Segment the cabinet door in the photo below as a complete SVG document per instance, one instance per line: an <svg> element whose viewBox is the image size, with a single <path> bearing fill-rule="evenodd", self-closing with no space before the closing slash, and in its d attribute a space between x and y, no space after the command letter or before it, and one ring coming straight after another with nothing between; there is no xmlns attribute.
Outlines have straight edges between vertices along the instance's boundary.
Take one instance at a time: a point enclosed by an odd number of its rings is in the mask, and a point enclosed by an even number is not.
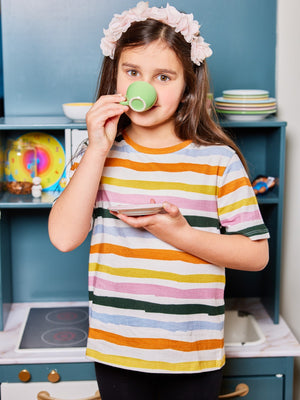
<svg viewBox="0 0 300 400"><path fill-rule="evenodd" d="M284 375L277 375L275 376L268 376L246 377L225 377L223 381L221 394L226 394L231 393L235 391L238 384L242 383L246 384L249 388L249 393L244 397L248 400L256 400L260 399L267 400L284 400L284 394L283 390L284 386Z"/></svg>

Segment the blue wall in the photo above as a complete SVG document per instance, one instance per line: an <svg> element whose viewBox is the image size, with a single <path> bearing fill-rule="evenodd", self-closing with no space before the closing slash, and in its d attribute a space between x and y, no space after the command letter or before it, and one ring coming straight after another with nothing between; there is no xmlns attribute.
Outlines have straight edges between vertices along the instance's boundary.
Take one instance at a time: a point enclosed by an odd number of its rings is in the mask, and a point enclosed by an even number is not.
<svg viewBox="0 0 300 400"><path fill-rule="evenodd" d="M61 103L76 101L92 101L94 97L98 73L102 59L99 45L103 28L107 27L113 13L120 12L124 9L135 5L137 1L125 0L49 0L2 0L3 55L5 116L22 115L62 115ZM191 0L187 2L182 0L172 0L171 4L189 13L193 12L201 25L201 32L207 42L211 43L214 53L209 60L213 89L215 96L221 95L223 89L236 88L257 88L269 90L271 95L275 96L276 4L276 0ZM167 1L150 1L150 5L156 6L165 5Z"/></svg>

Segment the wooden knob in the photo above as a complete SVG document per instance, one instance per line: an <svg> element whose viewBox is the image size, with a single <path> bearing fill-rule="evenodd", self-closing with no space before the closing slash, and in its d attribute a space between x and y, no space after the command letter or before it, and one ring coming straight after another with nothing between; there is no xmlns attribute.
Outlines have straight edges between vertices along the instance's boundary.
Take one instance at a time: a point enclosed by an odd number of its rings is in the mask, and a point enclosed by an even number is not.
<svg viewBox="0 0 300 400"><path fill-rule="evenodd" d="M18 375L19 379L23 382L27 382L31 379L31 375L30 372L26 369L24 369L20 371Z"/></svg>
<svg viewBox="0 0 300 400"><path fill-rule="evenodd" d="M55 370L51 370L49 374L48 375L48 381L53 382L51 383L55 383L59 381L60 380L60 376L58 372Z"/></svg>

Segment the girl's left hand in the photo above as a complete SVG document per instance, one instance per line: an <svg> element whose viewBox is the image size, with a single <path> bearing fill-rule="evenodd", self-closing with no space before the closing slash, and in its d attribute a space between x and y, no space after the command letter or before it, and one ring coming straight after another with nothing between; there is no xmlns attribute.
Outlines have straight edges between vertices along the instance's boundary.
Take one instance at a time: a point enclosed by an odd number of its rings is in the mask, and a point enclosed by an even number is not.
<svg viewBox="0 0 300 400"><path fill-rule="evenodd" d="M172 244L172 238L175 232L178 234L181 230L188 227L189 225L186 219L185 219L176 205L164 201L163 206L165 212L152 215L135 217L131 217L120 213L110 212L121 220L131 226L135 228L143 228L155 236L164 241Z"/></svg>

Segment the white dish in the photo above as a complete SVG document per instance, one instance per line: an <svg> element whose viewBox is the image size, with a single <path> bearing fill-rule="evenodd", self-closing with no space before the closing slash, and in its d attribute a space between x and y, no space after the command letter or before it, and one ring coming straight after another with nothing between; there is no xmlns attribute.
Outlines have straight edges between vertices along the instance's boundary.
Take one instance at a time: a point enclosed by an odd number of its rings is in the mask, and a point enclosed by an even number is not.
<svg viewBox="0 0 300 400"><path fill-rule="evenodd" d="M62 105L64 114L70 119L77 123L81 122L85 122L85 118L87 113L91 107L92 107L93 103L66 103Z"/></svg>
<svg viewBox="0 0 300 400"><path fill-rule="evenodd" d="M262 113L267 112L272 112L276 111L276 106L258 107L241 107L237 108L229 106L219 106L215 108L217 109L215 110L222 112L222 110L231 112L232 113L250 113L254 114L257 112Z"/></svg>
<svg viewBox="0 0 300 400"><path fill-rule="evenodd" d="M251 89L236 89L234 90L225 90L222 92L224 97L228 96L232 96L253 97L257 97L257 96L261 97L265 97L269 96L269 91L265 90Z"/></svg>
<svg viewBox="0 0 300 400"><path fill-rule="evenodd" d="M233 121L244 121L242 122L249 121L259 121L264 119L271 114L250 115L246 115L228 114L221 114L224 115L228 120Z"/></svg>
<svg viewBox="0 0 300 400"><path fill-rule="evenodd" d="M145 204L135 205L131 204L121 205L116 205L110 208L110 211L112 211L123 214L129 216L144 216L149 215L156 214L164 210L162 204L158 203L154 203L156 204Z"/></svg>
<svg viewBox="0 0 300 400"><path fill-rule="evenodd" d="M227 103L234 104L255 104L262 105L272 103L276 103L276 99L275 98L259 99L247 98L241 99L243 98L237 98L235 99L231 98L217 97L216 99L215 97L215 102L220 104L224 103L229 104Z"/></svg>

